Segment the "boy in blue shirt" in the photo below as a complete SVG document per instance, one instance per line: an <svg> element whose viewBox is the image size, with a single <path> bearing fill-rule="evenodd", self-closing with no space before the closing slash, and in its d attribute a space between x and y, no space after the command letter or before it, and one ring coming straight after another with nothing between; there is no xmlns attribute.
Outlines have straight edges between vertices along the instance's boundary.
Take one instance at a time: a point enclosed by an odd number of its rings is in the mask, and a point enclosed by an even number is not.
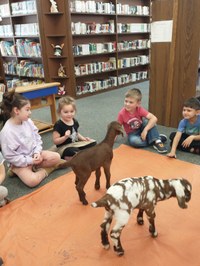
<svg viewBox="0 0 200 266"><path fill-rule="evenodd" d="M167 156L172 158L176 158L176 149L197 154L200 154L200 102L198 99L193 97L185 101L182 112L183 118L180 122L178 127L177 132L173 132L170 134L171 146L172 146L171 150L167 155Z"/></svg>

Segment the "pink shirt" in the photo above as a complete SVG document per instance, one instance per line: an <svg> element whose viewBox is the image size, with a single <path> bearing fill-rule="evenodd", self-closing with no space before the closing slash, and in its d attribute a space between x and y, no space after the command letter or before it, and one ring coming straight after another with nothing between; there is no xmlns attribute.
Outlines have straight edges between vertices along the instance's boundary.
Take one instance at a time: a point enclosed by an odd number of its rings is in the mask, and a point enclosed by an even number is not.
<svg viewBox="0 0 200 266"><path fill-rule="evenodd" d="M118 116L117 120L118 120L120 124L122 124L126 133L127 134L128 134L134 131L140 127L142 123L142 118L146 118L149 112L147 110L140 106L141 107L137 107L135 112L133 113L128 112L124 107L122 108L118 114Z"/></svg>

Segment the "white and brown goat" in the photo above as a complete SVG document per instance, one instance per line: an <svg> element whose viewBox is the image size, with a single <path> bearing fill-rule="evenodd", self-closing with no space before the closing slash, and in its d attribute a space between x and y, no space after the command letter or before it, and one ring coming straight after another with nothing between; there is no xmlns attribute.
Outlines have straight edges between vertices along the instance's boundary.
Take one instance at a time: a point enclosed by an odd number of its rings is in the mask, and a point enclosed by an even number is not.
<svg viewBox="0 0 200 266"><path fill-rule="evenodd" d="M155 218L155 207L158 201L161 201L173 197L177 197L178 205L182 208L187 208L186 202L190 202L192 186L186 179L171 179L165 180L157 179L151 176L145 176L143 177L123 179L112 185L101 199L91 204L92 207L105 207L106 212L105 213L103 222L101 225L101 240L105 249L108 249L110 246L108 238L108 234L111 224L113 218L115 218L116 222L110 233L110 236L114 244L114 251L120 256L124 254L124 251L120 241L120 237L122 230L128 222L132 211L136 208L139 209L137 217L137 222L140 226L144 223L143 218L143 212L146 213L149 223L149 231L153 237L157 237L157 233L154 220Z"/></svg>
<svg viewBox="0 0 200 266"><path fill-rule="evenodd" d="M88 203L85 197L84 187L92 172L95 171L96 179L95 184L95 188L97 191L100 187L101 166L103 167L106 178L106 188L108 189L110 186L110 178L111 176L110 172L110 168L113 156L113 146L115 139L117 135L122 134L123 136L123 130L121 124L116 121L112 121L108 126L107 133L103 141L98 144L97 145L81 151L76 154L71 160L60 165L58 165L62 168L71 167L74 172L76 177L75 182L76 188L78 192L80 201L85 205L89 204Z"/></svg>

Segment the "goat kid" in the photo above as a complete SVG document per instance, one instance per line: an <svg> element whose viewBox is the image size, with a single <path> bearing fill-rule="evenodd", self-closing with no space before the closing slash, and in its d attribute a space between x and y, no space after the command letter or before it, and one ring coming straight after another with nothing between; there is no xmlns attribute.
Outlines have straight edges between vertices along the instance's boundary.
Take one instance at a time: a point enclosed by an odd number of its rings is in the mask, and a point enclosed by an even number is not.
<svg viewBox="0 0 200 266"><path fill-rule="evenodd" d="M95 184L95 188L97 191L100 187L101 166L103 167L106 178L106 188L108 189L110 186L110 168L113 156L113 146L115 139L117 135L122 134L123 136L123 130L121 124L116 121L112 121L108 126L107 133L103 141L95 146L89 148L85 150L79 152L69 161L58 166L62 168L71 167L74 172L76 177L75 181L76 189L78 193L80 201L85 205L89 204L85 196L84 187L92 172L95 171L96 179Z"/></svg>
<svg viewBox="0 0 200 266"><path fill-rule="evenodd" d="M156 215L154 209L157 202L174 197L176 197L180 208L187 208L186 202L190 202L192 186L186 179L173 179L163 180L157 179L151 176L143 176L145 177L123 179L112 185L101 199L91 204L92 207L105 207L106 212L105 213L103 222L101 225L101 240L105 249L109 249L110 246L108 238L108 234L113 217L115 218L116 222L110 233L110 236L114 244L114 251L120 256L124 254L124 251L120 241L120 238L122 230L128 222L132 211L136 208L139 209L137 217L137 223L142 226L144 222L143 217L143 212L146 213L149 223L149 231L152 237L157 237L157 233L154 220Z"/></svg>

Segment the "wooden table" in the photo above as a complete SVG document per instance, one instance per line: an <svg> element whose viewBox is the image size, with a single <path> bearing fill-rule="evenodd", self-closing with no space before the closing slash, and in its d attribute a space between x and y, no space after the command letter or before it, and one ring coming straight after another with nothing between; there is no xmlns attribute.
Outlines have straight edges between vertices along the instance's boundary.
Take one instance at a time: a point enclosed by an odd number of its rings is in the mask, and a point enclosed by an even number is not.
<svg viewBox="0 0 200 266"><path fill-rule="evenodd" d="M38 109L49 106L50 107L51 115L51 119L52 123L48 123L43 121L35 120L33 120L35 124L38 128L39 129L39 133L43 133L52 130L55 123L57 121L56 110L55 94L57 94L60 83L58 82L55 82L51 83L47 83L36 85L31 85L27 86L17 87L15 91L21 94L30 100L31 104L31 109Z"/></svg>

